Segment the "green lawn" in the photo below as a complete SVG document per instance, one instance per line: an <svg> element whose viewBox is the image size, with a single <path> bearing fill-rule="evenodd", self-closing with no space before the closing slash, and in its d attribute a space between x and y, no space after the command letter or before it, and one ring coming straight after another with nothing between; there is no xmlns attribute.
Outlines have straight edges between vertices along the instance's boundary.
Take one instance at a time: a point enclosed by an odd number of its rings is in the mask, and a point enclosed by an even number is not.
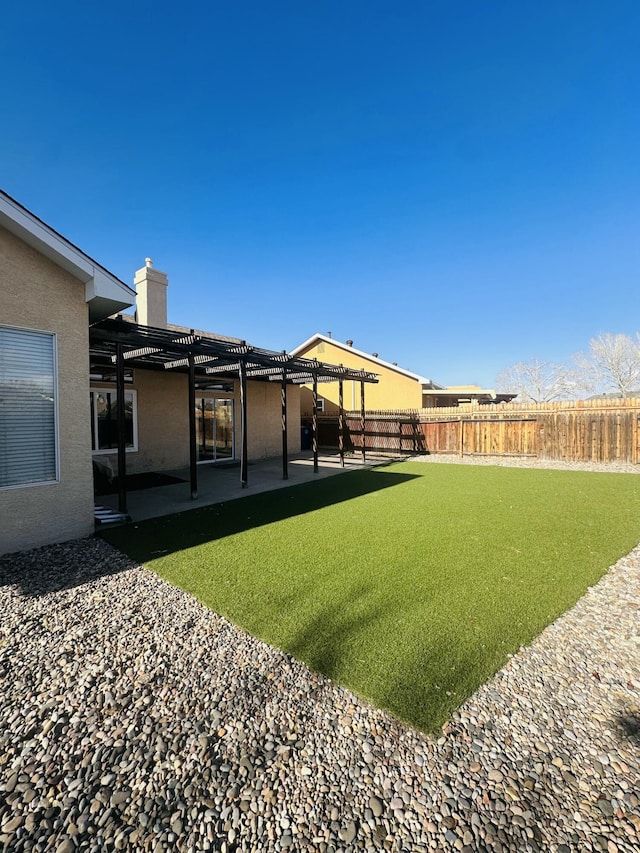
<svg viewBox="0 0 640 853"><path fill-rule="evenodd" d="M435 732L453 710L506 662L507 658L573 604L617 560L640 541L640 476L528 469L402 463L348 474L108 531L103 538L253 634L285 650L374 703L423 730Z"/></svg>

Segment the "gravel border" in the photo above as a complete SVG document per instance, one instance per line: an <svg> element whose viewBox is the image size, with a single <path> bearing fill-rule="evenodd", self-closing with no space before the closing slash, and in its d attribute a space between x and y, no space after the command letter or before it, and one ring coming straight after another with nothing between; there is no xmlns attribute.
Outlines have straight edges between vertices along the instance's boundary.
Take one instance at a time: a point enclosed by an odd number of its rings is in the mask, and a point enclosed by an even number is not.
<svg viewBox="0 0 640 853"><path fill-rule="evenodd" d="M640 464L617 462L582 462L576 461L540 459L536 457L527 457L496 455L492 456L468 455L460 457L456 454L423 454L409 457L408 461L417 462L449 464L486 465L491 466L583 471L606 473L623 473L640 474Z"/></svg>
<svg viewBox="0 0 640 853"><path fill-rule="evenodd" d="M640 547L624 558L566 614L549 627L455 713L438 739L427 737L374 708L287 655L260 642L99 540L83 540L0 558L0 847L7 851L237 851L464 851L601 851L627 853L640 850Z"/></svg>

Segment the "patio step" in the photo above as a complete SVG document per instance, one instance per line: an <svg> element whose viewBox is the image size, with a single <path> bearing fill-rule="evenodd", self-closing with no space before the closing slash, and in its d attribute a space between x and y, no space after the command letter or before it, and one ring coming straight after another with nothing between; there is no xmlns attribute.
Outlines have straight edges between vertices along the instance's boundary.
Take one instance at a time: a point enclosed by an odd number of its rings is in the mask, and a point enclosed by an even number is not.
<svg viewBox="0 0 640 853"><path fill-rule="evenodd" d="M120 512L104 505L94 504L94 515L96 526L100 526L130 523L132 517L125 513Z"/></svg>

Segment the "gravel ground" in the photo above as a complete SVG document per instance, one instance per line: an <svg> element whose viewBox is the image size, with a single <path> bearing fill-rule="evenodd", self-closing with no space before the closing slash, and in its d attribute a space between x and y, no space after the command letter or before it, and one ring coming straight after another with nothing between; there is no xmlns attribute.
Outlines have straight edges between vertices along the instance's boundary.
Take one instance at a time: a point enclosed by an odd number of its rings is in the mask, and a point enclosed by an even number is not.
<svg viewBox="0 0 640 853"><path fill-rule="evenodd" d="M553 624L460 708L436 739L412 730L281 652L263 644L100 541L85 540L0 558L0 849L6 851L254 851L502 851L604 851L608 853L640 851L640 547L622 559L570 612Z"/></svg>
<svg viewBox="0 0 640 853"><path fill-rule="evenodd" d="M435 454L433 455L419 455L410 457L410 461L427 463L485 465L505 467L542 468L557 470L575 470L608 473L627 473L640 474L640 464L617 462L600 463L596 462L575 462L563 460L541 460L535 457L483 456L468 455L461 457L456 454L447 455L443 454Z"/></svg>

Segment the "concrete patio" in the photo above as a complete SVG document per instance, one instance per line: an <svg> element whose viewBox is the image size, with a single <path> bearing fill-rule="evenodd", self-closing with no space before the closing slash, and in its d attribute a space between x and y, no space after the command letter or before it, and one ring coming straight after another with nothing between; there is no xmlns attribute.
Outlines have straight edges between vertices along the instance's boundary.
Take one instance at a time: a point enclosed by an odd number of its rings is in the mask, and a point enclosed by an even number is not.
<svg viewBox="0 0 640 853"><path fill-rule="evenodd" d="M364 464L360 453L346 458L342 468L338 453L326 452L319 454L318 461L319 470L314 472L312 451L306 451L299 454L292 454L289 459L287 481L282 478L282 458L278 457L250 462L248 469L248 484L246 488L241 488L239 464L207 464L198 466L198 497L193 501L190 496L189 468L185 468L162 472L185 481L179 483L127 492L127 512L134 522L185 511L213 504L354 471L389 463L396 458L388 455L367 454ZM118 510L118 494L97 496L96 503Z"/></svg>

